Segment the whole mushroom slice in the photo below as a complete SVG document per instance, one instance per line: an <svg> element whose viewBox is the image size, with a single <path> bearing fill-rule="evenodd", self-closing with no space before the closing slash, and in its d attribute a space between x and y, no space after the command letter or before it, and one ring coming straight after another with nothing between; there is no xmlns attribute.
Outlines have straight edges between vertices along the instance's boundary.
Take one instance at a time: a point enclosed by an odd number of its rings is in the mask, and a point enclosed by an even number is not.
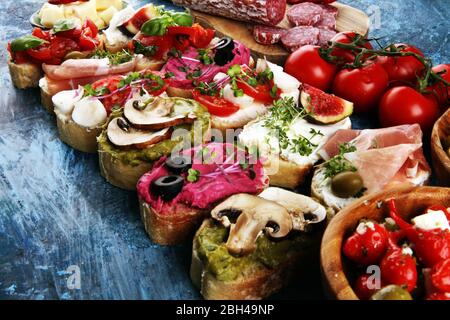
<svg viewBox="0 0 450 320"><path fill-rule="evenodd" d="M144 102L140 99L131 99L125 104L124 111L124 117L135 127L148 130L157 130L185 123L192 123L196 118L192 113L184 114L173 114L173 110L175 102L173 98L153 97Z"/></svg>
<svg viewBox="0 0 450 320"><path fill-rule="evenodd" d="M275 202L264 199L257 196L246 194L238 194L232 196L214 208L211 213L213 218L227 221L224 217L226 213L233 212L241 212L235 224L231 224L230 231L226 246L230 254L239 255L246 255L252 253L256 248L256 241L259 236L265 230L272 238L281 238L287 236L293 227L291 217L286 209Z"/></svg>
<svg viewBox="0 0 450 320"><path fill-rule="evenodd" d="M162 130L154 132L152 131L145 131L138 129L134 128L122 117L117 117L112 120L108 125L107 130L107 134L109 141L120 149L125 149L135 148L144 149L159 142L170 138L171 132L172 132L171 128L166 128Z"/></svg>
<svg viewBox="0 0 450 320"><path fill-rule="evenodd" d="M258 195L258 196L267 200L274 201L281 205L287 209L292 218L294 230L304 231L307 225L319 223L326 219L326 208L311 198L306 196L289 191L280 188L270 187ZM308 219L304 216L312 216L312 219Z"/></svg>

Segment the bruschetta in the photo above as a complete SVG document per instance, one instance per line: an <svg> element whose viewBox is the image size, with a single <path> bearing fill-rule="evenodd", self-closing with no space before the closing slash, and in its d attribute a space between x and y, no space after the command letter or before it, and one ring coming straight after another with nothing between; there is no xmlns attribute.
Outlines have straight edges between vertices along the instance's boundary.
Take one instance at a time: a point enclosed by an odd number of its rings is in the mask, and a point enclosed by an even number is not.
<svg viewBox="0 0 450 320"><path fill-rule="evenodd" d="M261 162L254 158L244 150L239 150L233 144L212 143L184 151L178 155L172 155L161 159L153 166L152 170L141 177L137 186L141 215L146 230L152 240L158 244L169 245L178 244L190 239L205 217L216 203L234 194L241 193L258 194L268 185L268 179L264 172Z"/></svg>
<svg viewBox="0 0 450 320"><path fill-rule="evenodd" d="M104 127L102 132L97 139L101 174L108 182L123 189L134 190L140 177L151 169L155 161L170 154L175 147L180 148L186 145L190 146L208 141L210 134L210 116L205 108L193 100L181 98L153 97L143 101L139 96L127 101L123 109L113 111Z"/></svg>
<svg viewBox="0 0 450 320"><path fill-rule="evenodd" d="M327 214L326 209L311 198L279 188L268 188L258 195L242 194L233 195L215 207L211 212L211 219L206 219L196 234L193 242L192 259L190 272L192 281L199 289L204 298L208 300L253 300L267 298L290 284L303 270L312 256L318 256L321 234Z"/></svg>
<svg viewBox="0 0 450 320"><path fill-rule="evenodd" d="M238 138L240 143L249 148L257 148L265 160L264 165L269 175L270 185L294 189L300 186L305 180L308 174L312 172L313 166L319 162L321 158L318 152L328 139L339 129L348 129L352 126L349 117L353 110L353 105L349 102L323 92L319 93L307 86L303 85L301 89L300 105L291 97L285 97L275 102L269 113L246 125ZM334 112L339 109L338 115L332 117L326 114L327 107Z"/></svg>
<svg viewBox="0 0 450 320"><path fill-rule="evenodd" d="M338 130L323 146L319 152L325 162L316 168L311 185L312 196L318 199L327 207L331 208L336 213L362 196L374 193L399 184L408 184L418 186L426 184L429 180L431 175L431 170L424 156L422 148L422 133L419 125L415 124L381 129L368 129L360 131L354 130Z"/></svg>
<svg viewBox="0 0 450 320"><path fill-rule="evenodd" d="M55 66L59 65L71 55L84 54L88 54L103 47L103 43L96 26L89 18L82 26L77 20L61 20L50 30L44 30L40 28L34 28L33 33L14 40L8 43L9 58L8 63L10 73L13 84L19 89L38 87L39 81L42 75L42 65L45 64Z"/></svg>

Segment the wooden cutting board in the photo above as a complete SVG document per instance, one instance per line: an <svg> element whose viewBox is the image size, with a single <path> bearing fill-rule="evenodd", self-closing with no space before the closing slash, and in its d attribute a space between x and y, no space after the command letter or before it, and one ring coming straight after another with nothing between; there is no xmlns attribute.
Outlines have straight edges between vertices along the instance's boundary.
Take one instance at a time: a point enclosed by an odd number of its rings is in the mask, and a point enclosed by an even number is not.
<svg viewBox="0 0 450 320"><path fill-rule="evenodd" d="M266 57L268 60L278 64L283 65L289 53L280 45L262 45L257 43L254 39L250 30L251 23L241 22L222 17L210 15L199 11L191 10L191 13L196 22L200 23L202 26L215 29L217 32L218 36L227 36L239 41L249 48L255 57ZM338 8L337 27L337 31L354 31L360 34L367 35L369 30L370 20L366 13L360 10L347 5L335 2L332 5ZM289 23L286 17L278 26L289 27Z"/></svg>

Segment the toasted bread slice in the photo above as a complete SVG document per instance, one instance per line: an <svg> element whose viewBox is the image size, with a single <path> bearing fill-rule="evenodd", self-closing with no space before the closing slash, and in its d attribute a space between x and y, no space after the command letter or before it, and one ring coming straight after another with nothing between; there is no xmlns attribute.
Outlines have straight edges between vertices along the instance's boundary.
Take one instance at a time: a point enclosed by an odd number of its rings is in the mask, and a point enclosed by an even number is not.
<svg viewBox="0 0 450 320"><path fill-rule="evenodd" d="M140 198L140 210L141 218L144 224L146 232L154 242L163 245L173 245L182 243L193 236L200 223L204 218L208 212L208 211L190 207L181 203L171 207L169 212L158 212Z"/></svg>
<svg viewBox="0 0 450 320"><path fill-rule="evenodd" d="M288 258L283 263L272 269L268 268L260 268L250 265L246 265L238 278L232 281L223 281L216 278L214 274L210 272L205 264L199 255L197 237L202 229L210 227L213 222L209 219L203 222L194 239L193 245L190 275L194 285L200 289L201 293L206 300L257 300L264 299L272 295L288 285L299 276L302 266L307 265L307 263L302 264L302 260L309 261L305 257L313 254L314 250L305 252L298 252L292 255Z"/></svg>
<svg viewBox="0 0 450 320"><path fill-rule="evenodd" d="M179 97L191 99L193 98L192 91L192 89L184 89L171 86L169 86L166 90L167 94L171 97Z"/></svg>
<svg viewBox="0 0 450 320"><path fill-rule="evenodd" d="M265 168L268 173L270 186L275 186L290 189L294 189L298 187L303 184L307 175L312 171L313 165L311 164L299 165L293 162L289 161L273 156L269 156L264 163Z"/></svg>
<svg viewBox="0 0 450 320"><path fill-rule="evenodd" d="M6 63L8 64L10 75L14 86L19 89L33 88L38 87L39 80L42 76L42 71L41 67L34 64L30 63L17 64L10 60Z"/></svg>
<svg viewBox="0 0 450 320"><path fill-rule="evenodd" d="M110 183L115 186L127 190L136 190L136 184L140 177L145 173L151 169L153 163L146 162L142 162L136 166L132 166L123 162L119 159L114 159L111 154L101 149L100 144L98 149L99 157L99 163L101 175Z"/></svg>
<svg viewBox="0 0 450 320"><path fill-rule="evenodd" d="M57 115L57 125L59 136L62 141L78 151L89 153L97 153L97 136L101 134L102 130L102 127L89 128L83 127L71 120L60 119L62 118Z"/></svg>
<svg viewBox="0 0 450 320"><path fill-rule="evenodd" d="M40 79L39 84L40 89L41 103L47 112L51 114L55 114L54 109L54 105L52 99L52 95L49 93L47 84L46 79L45 77L44 77Z"/></svg>

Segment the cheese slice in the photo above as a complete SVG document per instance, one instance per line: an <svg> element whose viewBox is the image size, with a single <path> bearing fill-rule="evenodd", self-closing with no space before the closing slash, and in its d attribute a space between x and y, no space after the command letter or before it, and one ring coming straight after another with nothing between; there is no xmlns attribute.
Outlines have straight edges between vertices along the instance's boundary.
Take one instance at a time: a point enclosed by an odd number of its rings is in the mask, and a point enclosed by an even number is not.
<svg viewBox="0 0 450 320"><path fill-rule="evenodd" d="M98 16L96 6L96 1L94 0L90 0L90 1L79 4L75 6L74 4L73 8L73 12L75 16L79 18L83 21L86 21L88 17L91 20L95 22L99 19Z"/></svg>
<svg viewBox="0 0 450 320"><path fill-rule="evenodd" d="M443 211L434 211L430 210L425 214L415 217L412 221L417 228L425 230L432 230L437 229L446 230L450 230L450 226L445 214Z"/></svg>
<svg viewBox="0 0 450 320"><path fill-rule="evenodd" d="M58 6L47 3L45 3L39 12L38 16L39 16L42 25L43 25L48 28L51 28L57 21L65 18L64 11L63 7Z"/></svg>
<svg viewBox="0 0 450 320"><path fill-rule="evenodd" d="M118 10L121 10L123 7L123 1L121 0L96 0L96 7L97 11L101 11L106 10L111 7L113 7Z"/></svg>
<svg viewBox="0 0 450 320"><path fill-rule="evenodd" d="M103 11L99 12L99 17L107 24L109 24L114 15L115 14L119 11L113 6L110 6L109 8Z"/></svg>

